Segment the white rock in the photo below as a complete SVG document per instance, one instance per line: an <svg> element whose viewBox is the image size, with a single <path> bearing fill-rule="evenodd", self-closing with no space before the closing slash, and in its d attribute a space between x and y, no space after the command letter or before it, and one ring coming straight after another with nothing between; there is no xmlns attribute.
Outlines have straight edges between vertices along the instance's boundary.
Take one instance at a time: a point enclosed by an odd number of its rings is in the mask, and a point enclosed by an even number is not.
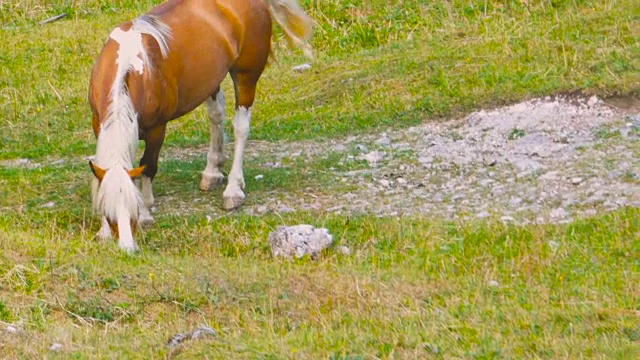
<svg viewBox="0 0 640 360"><path fill-rule="evenodd" d="M11 334L15 334L19 333L19 329L15 327L12 325L8 325L6 329L7 332Z"/></svg>
<svg viewBox="0 0 640 360"><path fill-rule="evenodd" d="M263 174L259 174L255 176L256 181L257 180L260 180L264 178L264 175Z"/></svg>
<svg viewBox="0 0 640 360"><path fill-rule="evenodd" d="M385 134L382 134L382 136L374 142L378 145L383 146L390 146L391 142L390 138Z"/></svg>
<svg viewBox="0 0 640 360"><path fill-rule="evenodd" d="M51 351L61 351L63 349L63 345L59 343L53 343L49 349Z"/></svg>
<svg viewBox="0 0 640 360"><path fill-rule="evenodd" d="M335 249L339 250L337 251L343 255L350 255L351 253L351 251L349 247L342 245L343 246L339 246Z"/></svg>
<svg viewBox="0 0 640 360"><path fill-rule="evenodd" d="M271 246L271 252L273 257L282 257L290 259L294 257L301 258L306 255L310 255L314 259L326 248L333 242L333 238L326 228L317 229L310 225L302 224L294 226L281 226L269 234L269 242Z"/></svg>
<svg viewBox="0 0 640 360"><path fill-rule="evenodd" d="M383 160L384 158L384 154L378 151L373 151L369 153L365 155L364 154L364 159L370 164L375 164Z"/></svg>
<svg viewBox="0 0 640 360"><path fill-rule="evenodd" d="M56 203L52 201L53 202L48 202L40 206L43 208L54 208L56 205Z"/></svg>
<svg viewBox="0 0 640 360"><path fill-rule="evenodd" d="M575 177L571 178L571 183L574 185L578 185L583 182L583 178L579 177Z"/></svg>

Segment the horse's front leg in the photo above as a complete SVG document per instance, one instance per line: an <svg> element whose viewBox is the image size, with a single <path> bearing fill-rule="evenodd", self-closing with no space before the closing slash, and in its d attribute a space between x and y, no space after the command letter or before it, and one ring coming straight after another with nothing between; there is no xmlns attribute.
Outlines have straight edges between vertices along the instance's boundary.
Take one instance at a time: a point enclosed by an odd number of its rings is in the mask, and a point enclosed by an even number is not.
<svg viewBox="0 0 640 360"><path fill-rule="evenodd" d="M220 88L215 95L210 97L206 103L208 115L210 122L210 144L207 156L207 164L205 169L202 173L200 185L200 189L204 191L210 190L223 184L224 178L221 168L227 160L223 153L224 129L224 123L226 115L224 92Z"/></svg>
<svg viewBox="0 0 640 360"><path fill-rule="evenodd" d="M151 214L151 210L154 203L154 197L152 187L153 180L158 170L158 160L160 151L165 137L166 125L162 125L152 129L144 134L145 150L140 162L141 166L145 166L141 180L141 190L144 206L140 211L138 222L139 226L148 226L154 223L154 219Z"/></svg>

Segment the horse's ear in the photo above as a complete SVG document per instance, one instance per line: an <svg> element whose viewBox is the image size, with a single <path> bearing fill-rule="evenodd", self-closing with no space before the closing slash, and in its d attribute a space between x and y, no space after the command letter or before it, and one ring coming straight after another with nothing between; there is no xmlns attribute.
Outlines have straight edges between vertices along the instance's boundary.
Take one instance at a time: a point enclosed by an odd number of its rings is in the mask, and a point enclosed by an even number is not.
<svg viewBox="0 0 640 360"><path fill-rule="evenodd" d="M128 171L129 176L133 179L137 178L143 175L143 172L146 166L147 165L143 165L141 166Z"/></svg>
<svg viewBox="0 0 640 360"><path fill-rule="evenodd" d="M106 170L103 169L93 163L94 162L89 161L89 165L95 177L100 181L102 181L106 173Z"/></svg>

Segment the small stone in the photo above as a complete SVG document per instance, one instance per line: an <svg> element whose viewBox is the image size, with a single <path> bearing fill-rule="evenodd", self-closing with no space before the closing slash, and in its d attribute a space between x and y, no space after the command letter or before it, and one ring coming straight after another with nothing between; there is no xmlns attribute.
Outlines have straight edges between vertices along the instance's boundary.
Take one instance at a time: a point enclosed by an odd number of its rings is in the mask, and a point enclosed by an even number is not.
<svg viewBox="0 0 640 360"><path fill-rule="evenodd" d="M512 222L516 220L513 217L509 216L502 216L501 219L501 221L506 222Z"/></svg>
<svg viewBox="0 0 640 360"><path fill-rule="evenodd" d="M384 154L380 152L376 151L372 151L364 156L364 158L370 165L372 164L376 164L384 159Z"/></svg>
<svg viewBox="0 0 640 360"><path fill-rule="evenodd" d="M15 327L12 325L8 325L6 329L7 332L11 334L15 334L19 333L19 329Z"/></svg>
<svg viewBox="0 0 640 360"><path fill-rule="evenodd" d="M500 285L498 281L494 280L490 280L489 282L489 286L494 287L498 287Z"/></svg>
<svg viewBox="0 0 640 360"><path fill-rule="evenodd" d="M197 339L205 335L213 335L213 336L217 335L217 332L213 329L209 327L200 327L192 332L191 337L191 339Z"/></svg>
<svg viewBox="0 0 640 360"><path fill-rule="evenodd" d="M303 72L308 70L312 68L311 64L307 63L303 63L305 64L298 65L294 67L293 66L293 71L298 72Z"/></svg>
<svg viewBox="0 0 640 360"><path fill-rule="evenodd" d="M486 166L494 166L497 164L497 160L496 158L491 156L486 156L488 157L483 157L483 164Z"/></svg>
<svg viewBox="0 0 640 360"><path fill-rule="evenodd" d="M571 183L574 185L578 185L583 182L583 178L581 177L575 177L571 178Z"/></svg>
<svg viewBox="0 0 640 360"><path fill-rule="evenodd" d="M53 343L49 349L51 351L61 351L63 349L63 345L59 343Z"/></svg>
<svg viewBox="0 0 640 360"><path fill-rule="evenodd" d="M397 178L396 181L399 185L405 185L407 184L407 180L403 178Z"/></svg>
<svg viewBox="0 0 640 360"><path fill-rule="evenodd" d="M259 174L255 176L256 181L257 180L260 180L264 178L264 175L263 174Z"/></svg>
<svg viewBox="0 0 640 360"><path fill-rule="evenodd" d="M277 168L281 167L281 163L279 162L268 162L264 164L266 167L273 168Z"/></svg>
<svg viewBox="0 0 640 360"><path fill-rule="evenodd" d="M554 209L550 212L549 216L554 219L563 219L567 218L569 214L568 213L564 208L559 207L559 208Z"/></svg>
<svg viewBox="0 0 640 360"><path fill-rule="evenodd" d="M54 208L56 205L56 203L52 201L53 202L48 202L40 206L43 208Z"/></svg>
<svg viewBox="0 0 640 360"><path fill-rule="evenodd" d="M257 213L262 214L266 213L268 209L267 206L261 205L257 207L256 210Z"/></svg>
<svg viewBox="0 0 640 360"><path fill-rule="evenodd" d="M385 134L382 134L382 136L374 142L378 145L388 147L386 146L390 146L391 142L390 138Z"/></svg>
<svg viewBox="0 0 640 360"><path fill-rule="evenodd" d="M384 179L380 179L382 180L379 180L380 185L381 185L386 188L390 187L391 184L389 180Z"/></svg>
<svg viewBox="0 0 640 360"><path fill-rule="evenodd" d="M346 246L342 245L336 248L340 254L345 255L347 256L351 254L350 248Z"/></svg>
<svg viewBox="0 0 640 360"><path fill-rule="evenodd" d="M487 211L482 211L476 214L476 218L480 218L480 219L489 217L490 215L491 214Z"/></svg>
<svg viewBox="0 0 640 360"><path fill-rule="evenodd" d="M516 197L512 197L511 199L510 197L509 203L510 205L515 206L521 204L523 200L521 199L523 198Z"/></svg>
<svg viewBox="0 0 640 360"><path fill-rule="evenodd" d="M548 242L548 246L552 249L551 250L555 252L560 246L561 245L557 242L553 240L549 240Z"/></svg>
<svg viewBox="0 0 640 360"><path fill-rule="evenodd" d="M598 96L592 95L587 102L587 106L590 107L592 107L596 105L599 101L597 97Z"/></svg>
<svg viewBox="0 0 640 360"><path fill-rule="evenodd" d="M433 163L434 159L434 157L430 156L422 156L418 158L418 162L422 164L429 164Z"/></svg>

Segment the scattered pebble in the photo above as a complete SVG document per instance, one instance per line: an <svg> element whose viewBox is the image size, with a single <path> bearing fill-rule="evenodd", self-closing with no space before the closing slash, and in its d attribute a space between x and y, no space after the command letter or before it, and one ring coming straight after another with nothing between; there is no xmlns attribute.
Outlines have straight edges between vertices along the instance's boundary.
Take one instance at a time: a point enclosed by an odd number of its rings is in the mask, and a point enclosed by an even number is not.
<svg viewBox="0 0 640 360"><path fill-rule="evenodd" d="M364 154L364 159L371 165L377 164L377 163L381 162L384 158L384 154L378 151L372 151L365 155Z"/></svg>
<svg viewBox="0 0 640 360"><path fill-rule="evenodd" d="M575 177L571 178L571 183L574 185L578 185L583 182L583 178L579 177Z"/></svg>
<svg viewBox="0 0 640 360"><path fill-rule="evenodd" d="M374 142L377 144L377 145L387 147L391 145L391 140L386 134L382 134L382 136Z"/></svg>
<svg viewBox="0 0 640 360"><path fill-rule="evenodd" d="M8 325L6 329L7 332L11 334L17 334L21 331L18 328L12 325Z"/></svg>
<svg viewBox="0 0 640 360"><path fill-rule="evenodd" d="M216 336L217 332L213 329L209 327L200 327L189 333L179 333L170 338L167 345L172 349L183 343L188 340L192 340L200 338L206 335Z"/></svg>
<svg viewBox="0 0 640 360"><path fill-rule="evenodd" d="M490 280L489 282L489 286L494 287L498 287L500 285L498 281L494 280Z"/></svg>
<svg viewBox="0 0 640 360"><path fill-rule="evenodd" d="M308 70L312 68L311 64L307 63L303 63L305 64L298 65L294 67L293 66L293 71L298 72L303 72Z"/></svg>
<svg viewBox="0 0 640 360"><path fill-rule="evenodd" d="M63 345L59 343L53 343L49 349L50 351L54 351L57 352L62 350L63 349Z"/></svg>
<svg viewBox="0 0 640 360"><path fill-rule="evenodd" d="M52 201L50 202L48 202L40 206L43 208L48 208L50 209L55 207L56 205L56 203Z"/></svg>
<svg viewBox="0 0 640 360"><path fill-rule="evenodd" d="M257 180L260 180L264 178L264 175L263 174L259 174L255 176L256 181Z"/></svg>
<svg viewBox="0 0 640 360"><path fill-rule="evenodd" d="M342 245L336 248L340 254L347 256L351 254L351 251L349 247Z"/></svg>

